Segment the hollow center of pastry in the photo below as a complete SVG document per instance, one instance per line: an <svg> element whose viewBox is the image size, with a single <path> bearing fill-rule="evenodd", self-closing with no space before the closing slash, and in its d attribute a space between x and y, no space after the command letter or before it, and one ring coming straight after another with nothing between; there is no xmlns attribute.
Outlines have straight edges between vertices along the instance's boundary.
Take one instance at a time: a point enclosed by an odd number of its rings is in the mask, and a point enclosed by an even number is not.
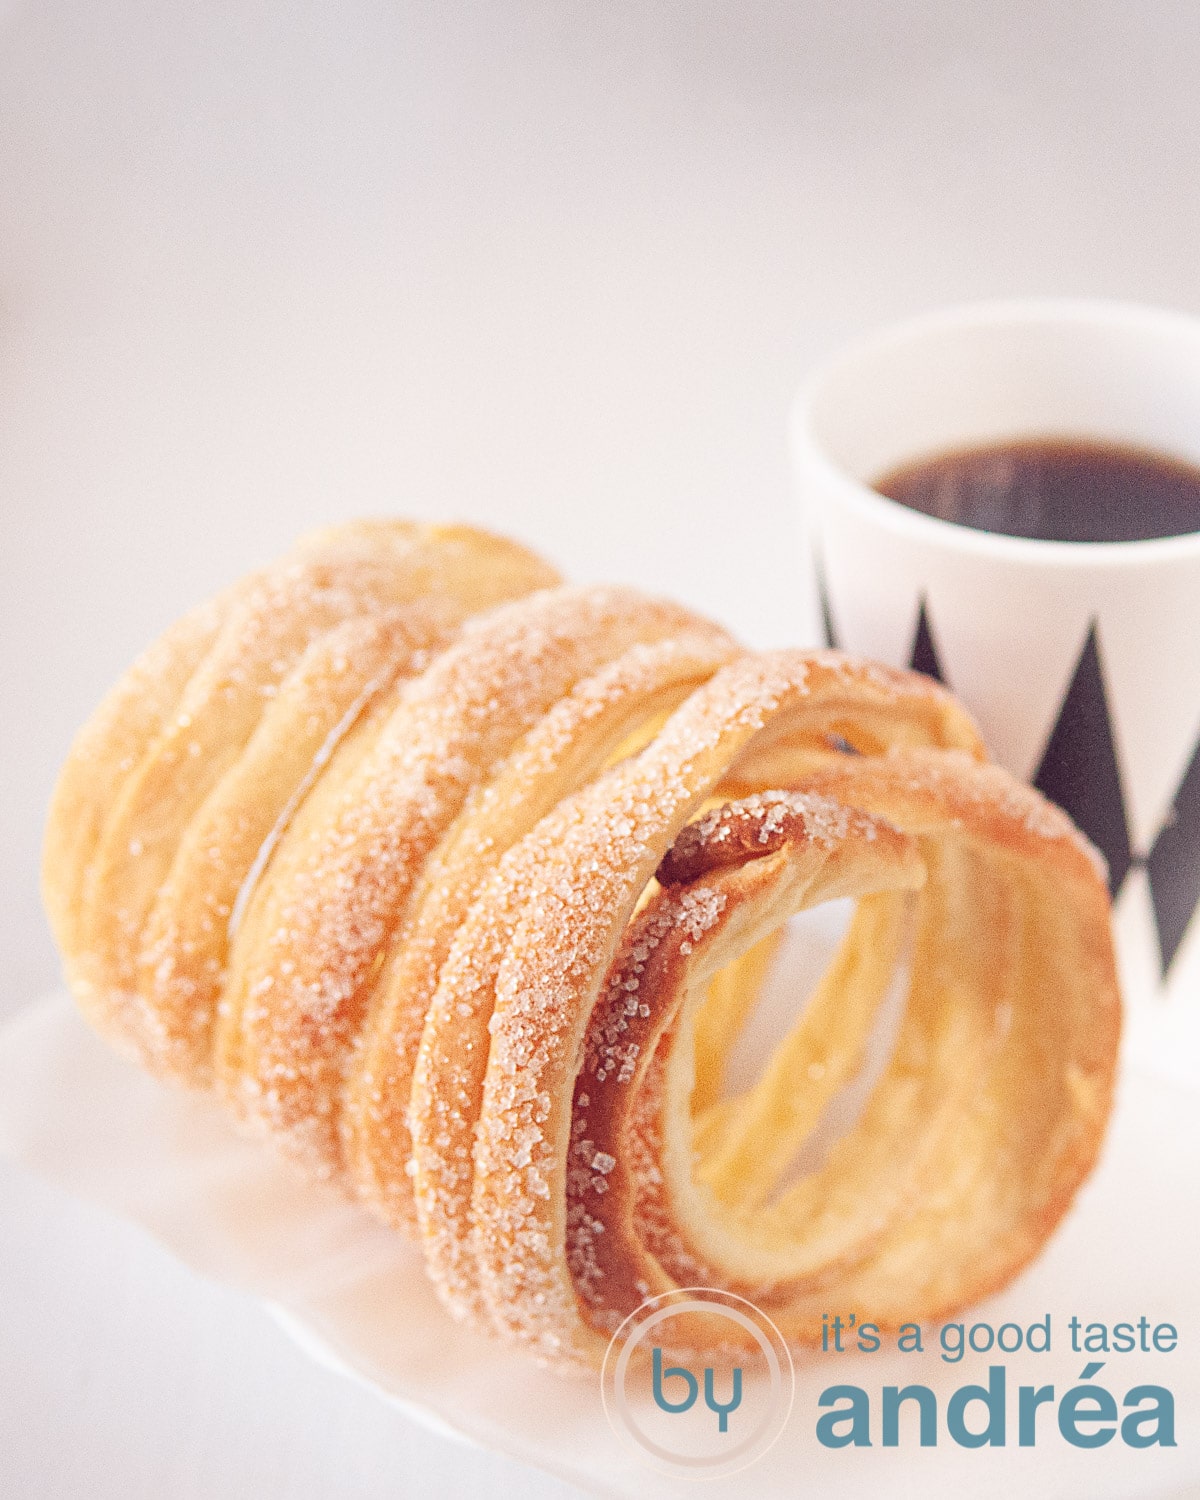
<svg viewBox="0 0 1200 1500"><path fill-rule="evenodd" d="M884 891L861 898L829 901L795 915L720 968L694 1006L691 1038L696 1080L690 1097L694 1177L725 1207L740 1216L766 1208L786 1215L789 1189L824 1165L832 1149L855 1128L872 1090L892 1057L904 1010L912 953L914 902L909 895Z"/></svg>
<svg viewBox="0 0 1200 1500"><path fill-rule="evenodd" d="M759 943L757 948L730 963L711 981L702 1014L709 1026L717 1007L726 1003L727 992L742 994L745 1013L740 1029L730 1040L720 1076L720 1098L734 1098L747 1092L762 1074L780 1043L805 1015L822 978L850 926L856 906L855 900L843 897L797 913Z"/></svg>

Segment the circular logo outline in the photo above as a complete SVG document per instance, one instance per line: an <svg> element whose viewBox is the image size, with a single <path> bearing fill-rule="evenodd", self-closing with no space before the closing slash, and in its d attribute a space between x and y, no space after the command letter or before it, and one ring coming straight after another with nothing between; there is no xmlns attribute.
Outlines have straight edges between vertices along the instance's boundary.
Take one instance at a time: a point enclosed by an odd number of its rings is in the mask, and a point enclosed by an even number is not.
<svg viewBox="0 0 1200 1500"><path fill-rule="evenodd" d="M795 1400L795 1372L790 1350L780 1331L768 1315L749 1300L724 1289L694 1286L674 1288L647 1298L621 1322L608 1344L601 1372L601 1398L607 1421L620 1442L656 1470L679 1478L703 1479L723 1477L743 1470L766 1454L787 1426ZM672 1452L645 1434L630 1409L625 1390L625 1377L634 1354L648 1334L670 1317L694 1312L726 1317L752 1336L769 1370L770 1394L768 1409L749 1434L721 1457L694 1456ZM787 1395L783 1401L786 1370Z"/></svg>

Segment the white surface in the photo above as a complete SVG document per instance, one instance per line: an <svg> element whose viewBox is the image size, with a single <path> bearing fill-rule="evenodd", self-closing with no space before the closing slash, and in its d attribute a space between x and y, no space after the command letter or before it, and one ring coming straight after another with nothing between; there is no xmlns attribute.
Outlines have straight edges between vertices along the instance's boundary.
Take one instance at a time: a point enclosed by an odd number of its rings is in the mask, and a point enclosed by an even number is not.
<svg viewBox="0 0 1200 1500"><path fill-rule="evenodd" d="M1121 295L1197 309L1200 9L1179 3L798 3L794 0L580 0L455 4L215 0L203 6L0 0L0 827L0 939L6 1012L57 981L35 879L43 805L70 734L133 653L188 604L322 520L384 508L484 519L540 544L576 577L638 581L708 607L757 644L797 638L804 615L791 549L784 420L794 382L844 334L933 303L1011 292ZM564 1495L564 1486L430 1436L295 1353L250 1303L191 1278L135 1233L6 1168L0 1169L0 1490L55 1499L466 1493Z"/></svg>
<svg viewBox="0 0 1200 1500"><path fill-rule="evenodd" d="M531 1367L527 1359L448 1321L422 1272L418 1253L332 1190L310 1186L257 1142L239 1137L215 1101L164 1088L118 1058L84 1025L67 995L57 995L24 1013L0 1033L0 1152L140 1225L196 1271L274 1304L303 1347L441 1433L453 1433L613 1497L694 1495L688 1480L660 1478L622 1447L607 1425L597 1379L568 1380ZM1052 1243L1023 1277L972 1313L971 1321L1026 1324L1050 1314L1056 1336L1050 1353L1003 1355L1009 1385L1053 1383L1060 1396L1077 1380L1084 1360L1067 1347L1068 1319L1118 1321L1139 1316L1174 1324L1180 1346L1170 1353L1110 1356L1103 1380L1119 1402L1133 1385L1154 1382L1172 1389L1180 1419L1180 1447L1136 1450L1114 1441L1098 1466L1095 1453L1070 1448L1047 1421L1035 1449L1008 1446L982 1453L943 1441L937 1450L828 1450L813 1435L822 1390L841 1381L859 1384L877 1397L883 1386L920 1381L933 1388L942 1413L953 1390L986 1378L994 1353L947 1365L938 1353L800 1356L791 1418L778 1441L750 1472L705 1486L711 1495L738 1496L749 1482L761 1500L791 1500L801 1471L814 1494L873 1500L887 1483L917 1488L926 1500L1005 1500L1015 1493L1032 1500L1085 1492L1091 1500L1122 1500L1200 1485L1200 1454L1188 1440L1188 1416L1200 1403L1200 1282L1195 1275L1194 1246L1200 1234L1200 1202L1179 1202L1178 1184L1200 1181L1199 1092L1126 1071L1102 1162ZM1170 1226L1170 1234L1146 1235L1145 1225Z"/></svg>

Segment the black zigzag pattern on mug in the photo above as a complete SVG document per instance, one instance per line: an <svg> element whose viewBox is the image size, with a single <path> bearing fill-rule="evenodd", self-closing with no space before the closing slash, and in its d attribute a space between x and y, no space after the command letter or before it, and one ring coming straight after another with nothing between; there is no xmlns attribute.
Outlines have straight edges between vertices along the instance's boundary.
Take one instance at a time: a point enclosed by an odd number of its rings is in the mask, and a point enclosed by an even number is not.
<svg viewBox="0 0 1200 1500"><path fill-rule="evenodd" d="M1131 847L1097 626L1093 620L1034 782L1040 790L1064 807L1106 856L1110 869L1110 888L1115 899L1131 867L1146 868L1159 944L1162 977L1166 978L1200 901L1200 742L1195 748L1167 815L1148 854L1141 858Z"/></svg>
<svg viewBox="0 0 1200 1500"><path fill-rule="evenodd" d="M1146 868L1164 979L1171 968L1200 900L1200 742L1195 748L1168 815L1148 854L1140 859L1132 849L1096 623L1091 623L1033 782L1044 794L1064 808L1107 859L1111 894L1117 897L1131 868ZM946 684L927 599L922 595L909 653L910 667ZM825 577L818 562L817 587L826 645L840 644Z"/></svg>
<svg viewBox="0 0 1200 1500"><path fill-rule="evenodd" d="M1159 945L1162 977L1166 978L1200 900L1200 743L1196 746L1169 813L1147 856L1139 859L1132 848L1096 622L1092 620L1033 782L1043 794L1062 807L1104 855L1108 864L1110 890L1115 900L1131 868L1146 867ZM945 683L926 598L921 598L910 656L910 666Z"/></svg>
<svg viewBox="0 0 1200 1500"><path fill-rule="evenodd" d="M1110 888L1114 897L1120 890L1133 861L1118 762L1100 656L1096 625L1092 623L1033 781L1040 791L1065 809L1108 861Z"/></svg>
<svg viewBox="0 0 1200 1500"><path fill-rule="evenodd" d="M1194 751L1187 771L1173 800L1171 811L1145 862L1148 875L1159 937L1163 974L1167 972L1182 942L1200 898L1200 747L1199 743Z"/></svg>
<svg viewBox="0 0 1200 1500"><path fill-rule="evenodd" d="M918 618L910 654L909 664L912 669L945 684L945 678L942 670L926 608L926 600L922 597L919 607Z"/></svg>

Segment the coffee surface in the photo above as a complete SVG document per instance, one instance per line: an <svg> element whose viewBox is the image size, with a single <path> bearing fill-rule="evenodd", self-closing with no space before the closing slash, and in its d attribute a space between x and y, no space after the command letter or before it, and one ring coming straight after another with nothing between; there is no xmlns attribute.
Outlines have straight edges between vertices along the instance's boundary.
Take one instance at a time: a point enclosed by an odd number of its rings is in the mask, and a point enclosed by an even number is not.
<svg viewBox="0 0 1200 1500"><path fill-rule="evenodd" d="M1120 542L1200 532L1200 468L1150 450L1086 439L1055 438L1018 440L950 451L898 467L875 480L872 488L895 501L942 520L985 531L1026 538L1078 542Z"/></svg>

